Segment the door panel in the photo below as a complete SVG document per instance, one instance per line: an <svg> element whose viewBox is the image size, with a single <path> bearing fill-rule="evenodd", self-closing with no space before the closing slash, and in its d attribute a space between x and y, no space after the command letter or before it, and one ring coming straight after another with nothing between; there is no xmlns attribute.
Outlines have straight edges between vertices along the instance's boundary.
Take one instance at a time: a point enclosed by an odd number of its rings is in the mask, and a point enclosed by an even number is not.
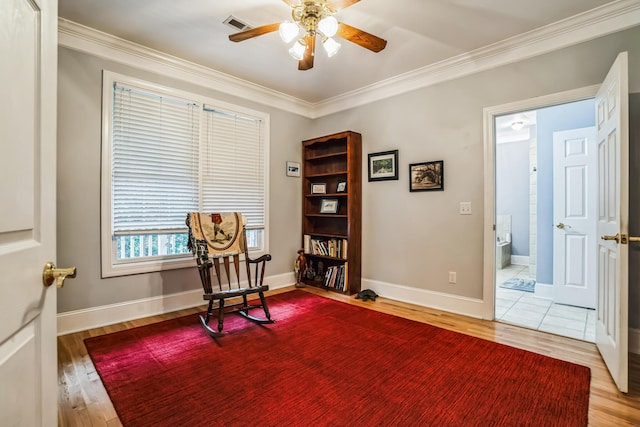
<svg viewBox="0 0 640 427"><path fill-rule="evenodd" d="M624 392L628 390L628 245L624 242L613 240L614 235L628 234L628 116L628 65L627 52L619 54L596 96L596 104L599 180L598 235L598 297L596 319L596 344L611 375L620 390ZM603 240L604 236L611 236L611 240Z"/></svg>
<svg viewBox="0 0 640 427"><path fill-rule="evenodd" d="M56 289L43 287L42 271L46 261L55 260L55 200L57 60L57 0L4 0L0 17L0 56L5 59L0 70L0 95L4 101L0 105L0 138L2 142L0 160L0 233L0 354L0 426L57 426L56 406L57 387L56 338L55 323Z"/></svg>
<svg viewBox="0 0 640 427"><path fill-rule="evenodd" d="M584 128L555 132L553 137L554 167L554 217L555 225L553 238L554 244L554 260L553 299L558 303L589 308L596 308L596 228L597 202L594 195L597 184L597 161L595 127Z"/></svg>

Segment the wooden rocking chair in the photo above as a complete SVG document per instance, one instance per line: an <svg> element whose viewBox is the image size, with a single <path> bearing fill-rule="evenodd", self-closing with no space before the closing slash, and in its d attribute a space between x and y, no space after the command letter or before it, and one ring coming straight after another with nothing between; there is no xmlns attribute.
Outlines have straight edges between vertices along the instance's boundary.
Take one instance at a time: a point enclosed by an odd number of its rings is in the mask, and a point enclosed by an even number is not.
<svg viewBox="0 0 640 427"><path fill-rule="evenodd" d="M266 254L254 260L248 254L243 216L239 213L221 213L205 214L194 212L187 214L186 224L189 228L189 248L195 256L204 292L203 298L209 301L206 316L200 316L201 326L213 337L224 336L222 332L225 312L237 312L249 320L261 324L274 323L269 312L264 294L269 289L268 285L263 284L266 262L271 260L271 255ZM244 254L247 284L241 284L240 254ZM258 318L249 314L249 310L263 308L265 318ZM260 304L249 305L247 297L252 294L259 294ZM216 330L209 326L209 320L217 310L218 325ZM236 284L233 283L230 265L233 261ZM225 306L225 301L233 298L242 300ZM221 274L221 259L226 275L226 281L223 281ZM251 265L255 265L255 275L251 275ZM216 277L217 287L212 282L212 276Z"/></svg>

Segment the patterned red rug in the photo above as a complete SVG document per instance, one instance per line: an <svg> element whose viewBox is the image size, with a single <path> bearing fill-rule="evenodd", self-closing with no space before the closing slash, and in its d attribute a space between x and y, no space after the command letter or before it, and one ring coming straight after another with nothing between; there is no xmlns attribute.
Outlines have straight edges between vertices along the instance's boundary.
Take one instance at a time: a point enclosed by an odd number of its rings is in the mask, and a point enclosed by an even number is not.
<svg viewBox="0 0 640 427"><path fill-rule="evenodd" d="M268 301L275 324L259 326L237 315L228 315L225 322L226 336L213 341L202 329L196 315L189 316L85 340L87 348L124 426L219 426L248 425L271 426L537 426L587 426L590 374L588 368L537 354L332 300L301 291L294 291L269 297Z"/></svg>

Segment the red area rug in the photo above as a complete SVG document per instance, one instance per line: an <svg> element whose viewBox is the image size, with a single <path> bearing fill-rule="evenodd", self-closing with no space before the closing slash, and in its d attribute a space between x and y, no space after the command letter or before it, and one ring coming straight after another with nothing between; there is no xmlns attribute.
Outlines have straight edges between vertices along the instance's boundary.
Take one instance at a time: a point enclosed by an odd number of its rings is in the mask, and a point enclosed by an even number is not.
<svg viewBox="0 0 640 427"><path fill-rule="evenodd" d="M226 316L225 326L228 336L214 340L204 333L195 315L84 340L122 423L127 426L409 426L586 426L588 419L590 370L585 367L488 341L328 299L301 291L294 291L267 298L275 324L259 326L235 314Z"/></svg>

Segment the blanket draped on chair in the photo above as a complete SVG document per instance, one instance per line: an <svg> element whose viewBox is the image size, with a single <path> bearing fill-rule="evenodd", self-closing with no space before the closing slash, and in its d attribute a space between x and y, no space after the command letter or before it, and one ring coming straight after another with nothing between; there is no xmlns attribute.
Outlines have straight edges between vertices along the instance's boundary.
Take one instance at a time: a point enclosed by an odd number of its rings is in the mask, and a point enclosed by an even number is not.
<svg viewBox="0 0 640 427"><path fill-rule="evenodd" d="M242 214L236 212L230 213L213 213L209 214L194 212L190 212L187 217L187 225L189 225L189 237L188 248L199 258L206 259L210 256L216 258L240 254L244 252L244 246L242 229L243 225L243 218Z"/></svg>

